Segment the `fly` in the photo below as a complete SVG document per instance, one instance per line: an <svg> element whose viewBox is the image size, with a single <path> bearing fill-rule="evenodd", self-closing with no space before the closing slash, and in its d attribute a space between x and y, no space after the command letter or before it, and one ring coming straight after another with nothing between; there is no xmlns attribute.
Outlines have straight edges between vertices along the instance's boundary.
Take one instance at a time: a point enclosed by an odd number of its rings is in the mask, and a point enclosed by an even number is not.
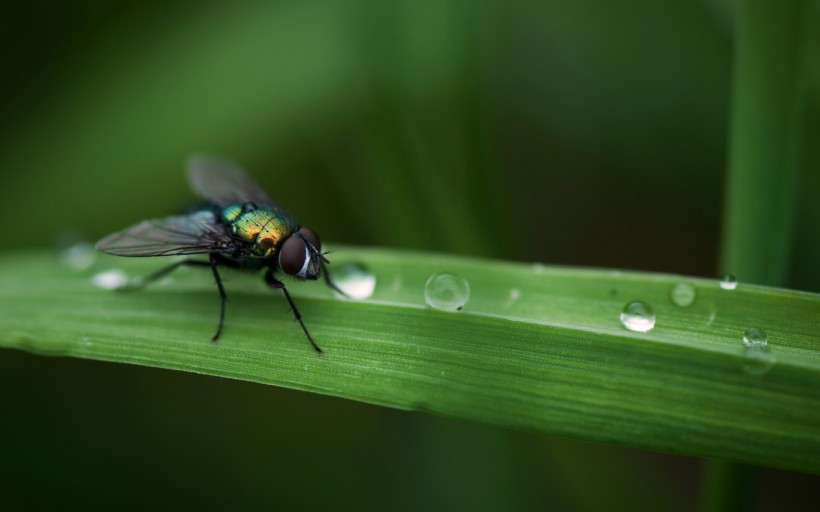
<svg viewBox="0 0 820 512"><path fill-rule="evenodd" d="M209 260L187 259L178 261L144 278L138 288L151 283L182 266L209 267L213 273L220 298L220 314L218 327L211 341L216 342L222 333L225 313L226 296L219 270L220 266L254 271L265 270L264 281L272 288L282 290L295 317L315 351L321 354L322 350L312 338L292 297L284 283L276 277L278 271L300 280L316 280L323 275L326 284L342 295L347 295L331 281L325 266L330 262L321 251L321 241L315 232L301 225L266 194L263 189L236 164L230 161L203 157L192 157L188 164L188 180L193 191L208 203L188 214L144 221L100 240L95 246L101 251L118 256L138 257L206 254Z"/></svg>

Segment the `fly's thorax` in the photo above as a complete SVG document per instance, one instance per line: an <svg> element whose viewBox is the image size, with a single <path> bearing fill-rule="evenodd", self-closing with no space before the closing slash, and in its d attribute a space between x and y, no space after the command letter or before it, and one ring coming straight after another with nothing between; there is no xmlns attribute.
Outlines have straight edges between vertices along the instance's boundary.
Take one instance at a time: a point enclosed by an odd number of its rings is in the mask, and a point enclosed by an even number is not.
<svg viewBox="0 0 820 512"><path fill-rule="evenodd" d="M242 215L243 211L243 204L232 204L227 206L223 209L221 214L223 222L228 223L232 223L238 219Z"/></svg>
<svg viewBox="0 0 820 512"><path fill-rule="evenodd" d="M287 217L274 210L267 208L258 208L250 211L246 208L237 210L234 205L230 205L223 210L223 219L234 218L230 222L233 234L244 241L252 244L251 251L257 257L271 257L283 241L290 236L294 229L292 221Z"/></svg>

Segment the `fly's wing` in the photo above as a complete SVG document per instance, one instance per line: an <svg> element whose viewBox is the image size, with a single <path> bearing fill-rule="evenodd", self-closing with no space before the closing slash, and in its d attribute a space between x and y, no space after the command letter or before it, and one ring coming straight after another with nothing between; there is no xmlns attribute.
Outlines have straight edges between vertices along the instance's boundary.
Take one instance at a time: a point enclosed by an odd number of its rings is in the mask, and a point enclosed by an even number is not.
<svg viewBox="0 0 820 512"><path fill-rule="evenodd" d="M188 215L175 216L141 222L123 231L112 234L97 243L97 249L110 254L121 256L156 256L198 254L216 252L230 252L233 247L233 242L226 226L216 223L215 215L207 210Z"/></svg>
<svg viewBox="0 0 820 512"><path fill-rule="evenodd" d="M188 160L188 176L191 187L197 195L220 206L235 203L246 203L251 202L261 206L276 208L275 204L263 189L237 164L229 160L203 156L194 156Z"/></svg>

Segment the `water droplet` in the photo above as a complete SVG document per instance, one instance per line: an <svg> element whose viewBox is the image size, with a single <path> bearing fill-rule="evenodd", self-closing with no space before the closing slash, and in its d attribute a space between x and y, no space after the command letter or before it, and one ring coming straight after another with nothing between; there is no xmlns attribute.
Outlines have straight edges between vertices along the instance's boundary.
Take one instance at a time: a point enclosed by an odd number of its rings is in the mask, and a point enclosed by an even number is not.
<svg viewBox="0 0 820 512"><path fill-rule="evenodd" d="M727 290L732 290L736 288L738 284L737 279L731 274L724 274L720 279L720 288Z"/></svg>
<svg viewBox="0 0 820 512"><path fill-rule="evenodd" d="M366 299L372 296L376 285L376 278L375 274L360 263L351 262L340 265L332 270L331 277L333 282L344 292L350 297L356 299Z"/></svg>
<svg viewBox="0 0 820 512"><path fill-rule="evenodd" d="M116 289L124 287L128 284L128 277L126 273L119 269L114 269L110 270L102 271L94 275L91 280L93 285L105 289Z"/></svg>
<svg viewBox="0 0 820 512"><path fill-rule="evenodd" d="M653 329L655 325L656 318L654 313L649 305L640 301L634 301L627 304L622 311L620 317L621 323L629 330L639 332L647 332Z"/></svg>
<svg viewBox="0 0 820 512"><path fill-rule="evenodd" d="M746 330L743 339L743 344L748 347L753 346L765 347L767 345L768 337L767 333L764 330L752 327Z"/></svg>
<svg viewBox="0 0 820 512"><path fill-rule="evenodd" d="M506 302L504 303L504 307L510 307L520 299L521 295L521 291L516 288L512 288L514 289L510 289L508 298Z"/></svg>
<svg viewBox="0 0 820 512"><path fill-rule="evenodd" d="M450 311L457 311L462 309L469 299L470 295L470 287L467 280L457 275L450 273L439 273L431 276L427 281L425 287L425 299L427 304L431 307L435 309Z"/></svg>
<svg viewBox="0 0 820 512"><path fill-rule="evenodd" d="M537 263L533 263L532 268L533 272L536 273L543 273L545 269L546 268L544 264L536 262Z"/></svg>
<svg viewBox="0 0 820 512"><path fill-rule="evenodd" d="M758 376L768 373L775 363L776 359L772 353L768 349L765 345L751 345L744 347L743 356L743 371L749 375Z"/></svg>
<svg viewBox="0 0 820 512"><path fill-rule="evenodd" d="M92 266L96 258L97 254L92 244L85 242L81 242L62 249L59 254L59 260L61 264L72 269L79 270L85 270Z"/></svg>
<svg viewBox="0 0 820 512"><path fill-rule="evenodd" d="M92 340L88 337L84 337L86 336L82 337L81 342L84 347L91 347L93 344Z"/></svg>
<svg viewBox="0 0 820 512"><path fill-rule="evenodd" d="M694 303L697 295L696 289L691 285L687 283L678 283L672 288L671 295L672 302L681 307L687 307Z"/></svg>

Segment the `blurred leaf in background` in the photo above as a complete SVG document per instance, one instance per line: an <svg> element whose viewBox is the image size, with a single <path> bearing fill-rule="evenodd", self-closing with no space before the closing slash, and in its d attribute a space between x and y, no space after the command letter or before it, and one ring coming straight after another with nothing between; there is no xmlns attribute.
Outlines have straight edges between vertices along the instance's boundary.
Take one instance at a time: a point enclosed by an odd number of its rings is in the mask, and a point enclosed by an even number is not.
<svg viewBox="0 0 820 512"><path fill-rule="evenodd" d="M223 153L239 161L282 203L329 240L563 264L619 267L710 276L727 269L716 269L724 181L734 13L729 0L591 2L353 0L345 2L94 2L3 5L0 17L0 114L0 207L4 229L0 250L53 246L68 231L92 240L141 219L174 213L190 201L182 164L191 152ZM368 509L470 508L689 509L694 505L695 460L545 438L249 384L85 361L52 360L4 351L0 356L4 417L0 431L0 505L3 509L118 504L137 509L158 503L204 507L347 505ZM819 291L818 143L805 145L790 287ZM817 480L767 469L760 482L761 503L783 504L784 494L798 500ZM819 68L811 67L807 137L818 140Z"/></svg>

